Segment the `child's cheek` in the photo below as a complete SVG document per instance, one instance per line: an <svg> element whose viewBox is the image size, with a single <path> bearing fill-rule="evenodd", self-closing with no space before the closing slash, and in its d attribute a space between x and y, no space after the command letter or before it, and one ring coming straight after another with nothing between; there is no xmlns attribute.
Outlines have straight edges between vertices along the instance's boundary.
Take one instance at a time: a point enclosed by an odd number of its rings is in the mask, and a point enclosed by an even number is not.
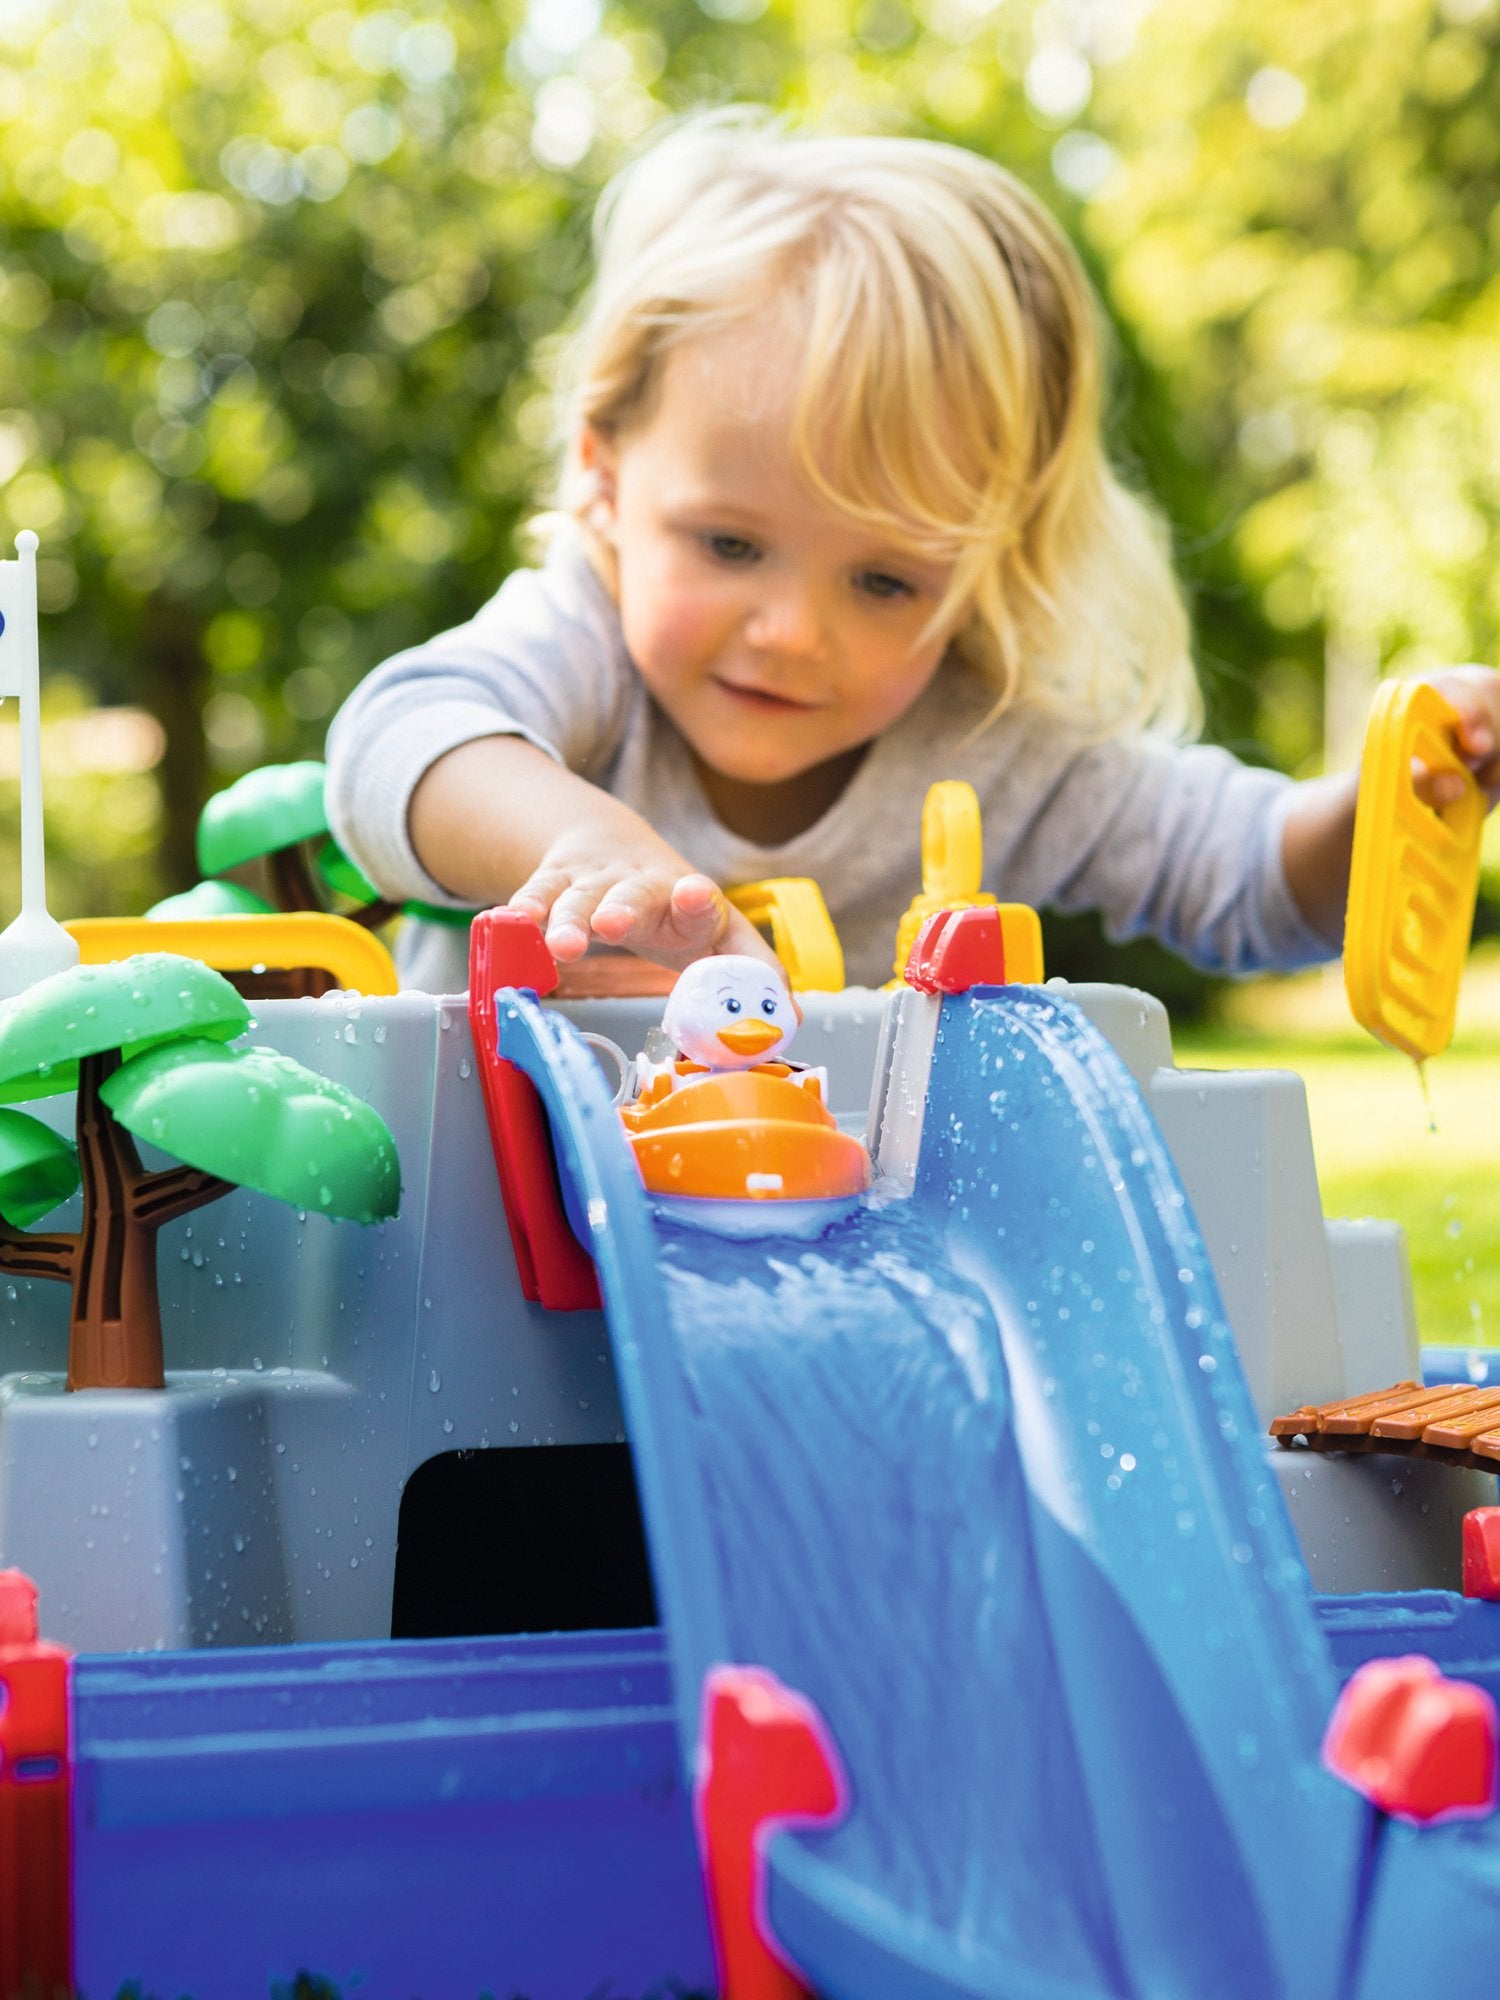
<svg viewBox="0 0 1500 2000"><path fill-rule="evenodd" d="M695 672L716 650L715 638L717 623L711 603L702 594L680 588L670 575L659 577L656 589L626 601L625 633L627 645L638 665L650 677L678 680Z"/></svg>

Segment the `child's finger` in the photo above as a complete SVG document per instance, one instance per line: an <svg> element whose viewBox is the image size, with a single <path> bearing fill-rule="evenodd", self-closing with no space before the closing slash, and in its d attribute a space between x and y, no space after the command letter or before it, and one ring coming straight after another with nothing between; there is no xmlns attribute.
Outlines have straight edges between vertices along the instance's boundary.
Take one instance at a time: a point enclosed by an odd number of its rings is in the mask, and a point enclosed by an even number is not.
<svg viewBox="0 0 1500 2000"><path fill-rule="evenodd" d="M531 917L539 926L544 926L550 909L550 899L529 887L515 892L508 900L506 907Z"/></svg>
<svg viewBox="0 0 1500 2000"><path fill-rule="evenodd" d="M1421 760L1413 759L1412 766L1413 787L1419 799L1433 810L1440 810L1458 803L1466 791L1466 782L1462 774L1452 769L1434 770Z"/></svg>
<svg viewBox="0 0 1500 2000"><path fill-rule="evenodd" d="M562 871L555 868L539 868L517 888L509 898L506 907L522 912L544 926L557 898L569 886L569 877Z"/></svg>
<svg viewBox="0 0 1500 2000"><path fill-rule="evenodd" d="M595 908L591 920L591 928L594 934L606 943L616 946L624 944L635 930L640 920L639 898L627 889L616 887L608 891Z"/></svg>
<svg viewBox="0 0 1500 2000"><path fill-rule="evenodd" d="M1425 677L1456 710L1455 746L1472 768L1488 763L1500 748L1500 678L1493 670L1473 663L1441 669Z"/></svg>
<svg viewBox="0 0 1500 2000"><path fill-rule="evenodd" d="M562 907L566 881L562 877L537 875L512 894L506 906L532 918L542 931L546 943L554 958L565 959L580 956L588 948L586 917L581 924L573 911Z"/></svg>
<svg viewBox="0 0 1500 2000"><path fill-rule="evenodd" d="M690 873L679 878L673 886L670 905L674 926L687 938L712 944L718 940L729 924L730 910L727 900L712 879L699 873Z"/></svg>
<svg viewBox="0 0 1500 2000"><path fill-rule="evenodd" d="M545 926L545 941L554 958L565 961L581 957L587 952L590 939L590 926L596 902L596 891L571 885L553 901Z"/></svg>
<svg viewBox="0 0 1500 2000"><path fill-rule="evenodd" d="M1457 804L1464 796L1467 788L1464 776L1450 768L1435 772L1420 759L1412 759L1413 787L1419 799L1434 810L1440 811ZM1469 765L1471 778L1485 793L1488 806L1492 808L1500 797L1500 753Z"/></svg>

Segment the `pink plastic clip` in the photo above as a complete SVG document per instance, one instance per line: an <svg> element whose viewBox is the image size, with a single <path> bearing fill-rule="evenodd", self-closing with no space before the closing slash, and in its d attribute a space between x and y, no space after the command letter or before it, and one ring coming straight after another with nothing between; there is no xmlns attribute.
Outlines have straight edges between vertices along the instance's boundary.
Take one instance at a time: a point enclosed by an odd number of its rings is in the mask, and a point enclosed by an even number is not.
<svg viewBox="0 0 1500 2000"><path fill-rule="evenodd" d="M764 1669L726 1666L714 1669L705 1678L699 1776L695 1790L695 1809L722 2000L799 2000L811 1992L775 1946L765 1912L765 1846L770 1833L785 1824L836 1818L845 1808L848 1790L827 1727L815 1707Z"/></svg>
<svg viewBox="0 0 1500 2000"><path fill-rule="evenodd" d="M1369 1662L1359 1668L1339 1695L1321 1751L1325 1765L1383 1811L1421 1824L1456 1816L1482 1817L1495 1809L1497 1718L1494 1701L1479 1685L1446 1678L1431 1659L1418 1654Z"/></svg>

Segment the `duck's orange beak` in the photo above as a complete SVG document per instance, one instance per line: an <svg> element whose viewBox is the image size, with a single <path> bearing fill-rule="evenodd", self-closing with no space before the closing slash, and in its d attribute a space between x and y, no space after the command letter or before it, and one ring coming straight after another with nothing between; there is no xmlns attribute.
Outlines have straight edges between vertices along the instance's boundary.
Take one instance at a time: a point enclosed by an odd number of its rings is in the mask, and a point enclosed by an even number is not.
<svg viewBox="0 0 1500 2000"><path fill-rule="evenodd" d="M768 1020L752 1018L719 1030L716 1038L734 1054L739 1056L760 1054L783 1039L782 1030Z"/></svg>

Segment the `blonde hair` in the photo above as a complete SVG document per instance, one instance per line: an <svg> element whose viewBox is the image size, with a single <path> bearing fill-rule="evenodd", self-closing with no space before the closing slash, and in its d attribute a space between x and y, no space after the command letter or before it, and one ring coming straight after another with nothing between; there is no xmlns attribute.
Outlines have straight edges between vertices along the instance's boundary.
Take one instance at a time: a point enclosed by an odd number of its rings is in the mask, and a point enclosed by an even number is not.
<svg viewBox="0 0 1500 2000"><path fill-rule="evenodd" d="M696 115L671 128L606 187L595 217L597 274L584 317L564 357L563 412L569 444L560 503L586 523L590 487L577 451L586 426L621 433L647 414L666 353L708 329L798 314L800 369L791 448L810 489L834 508L918 554L955 563L937 625L957 623L951 648L996 688L995 714L1020 701L1058 711L1102 736L1140 727L1188 736L1202 720L1186 620L1162 526L1145 503L1120 483L1103 450L1101 327L1083 269L1054 220L1027 190L994 163L954 146L905 137L796 134L764 113L742 108Z"/></svg>

